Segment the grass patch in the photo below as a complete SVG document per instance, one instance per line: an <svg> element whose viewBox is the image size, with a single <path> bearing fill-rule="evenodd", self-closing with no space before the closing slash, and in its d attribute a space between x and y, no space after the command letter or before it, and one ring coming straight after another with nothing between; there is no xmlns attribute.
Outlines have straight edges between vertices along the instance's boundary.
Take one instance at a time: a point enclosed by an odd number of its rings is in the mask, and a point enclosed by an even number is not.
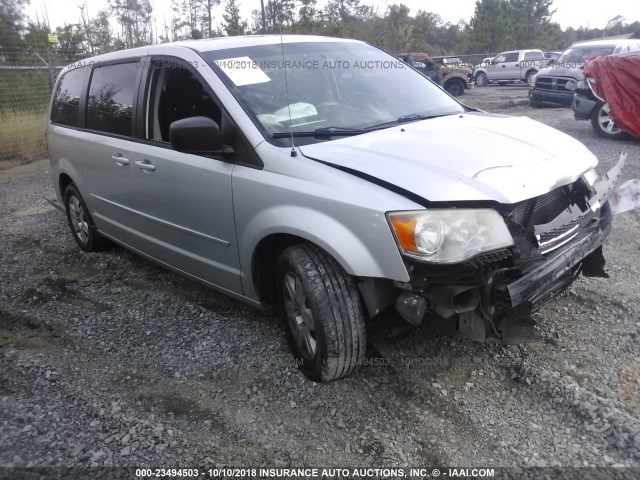
<svg viewBox="0 0 640 480"><path fill-rule="evenodd" d="M46 110L26 112L0 111L0 169L33 162L47 157L47 145L45 136L46 128Z"/></svg>

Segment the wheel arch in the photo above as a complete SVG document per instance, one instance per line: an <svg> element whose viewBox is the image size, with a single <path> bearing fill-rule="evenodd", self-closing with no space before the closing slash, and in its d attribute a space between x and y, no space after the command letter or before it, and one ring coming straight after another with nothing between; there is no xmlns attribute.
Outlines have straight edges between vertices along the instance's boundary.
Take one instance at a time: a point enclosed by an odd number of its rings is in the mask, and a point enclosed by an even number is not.
<svg viewBox="0 0 640 480"><path fill-rule="evenodd" d="M61 158L60 160L52 164L53 170L57 176L57 181L54 185L54 188L58 190L60 202L62 201L64 196L64 192L68 185L72 183L80 190L79 182L82 183L82 177L78 171L74 167L72 163L66 158Z"/></svg>
<svg viewBox="0 0 640 480"><path fill-rule="evenodd" d="M70 176L64 172L59 175L59 179L58 184L61 197L64 197L64 193L67 187L72 183L74 183Z"/></svg>
<svg viewBox="0 0 640 480"><path fill-rule="evenodd" d="M447 85L449 85L453 83L454 82L459 83L462 89L463 94L466 88L466 81L462 79L463 78L457 76L453 76L446 79L443 86L446 90L447 89Z"/></svg>
<svg viewBox="0 0 640 480"><path fill-rule="evenodd" d="M276 287L275 276L276 266L278 259L284 250L291 246L308 241L296 235L281 233L274 233L263 238L255 247L251 260L251 279L257 296L259 300L270 305L274 305L276 300Z"/></svg>
<svg viewBox="0 0 640 480"><path fill-rule="evenodd" d="M276 209L258 216L243 229L244 234L239 237L240 260L245 272L242 279L245 296L269 303L273 298L273 292L268 285L273 284L276 262L281 253L287 248L298 243L307 242L317 246L334 259L344 270L347 274L358 277L387 278L392 280L407 281L410 277L386 221L380 227L386 229L387 242L383 241L384 237L373 232L376 245L369 245L356 235L356 230L342 224L336 219L322 213L302 207L290 207L283 209ZM289 220L288 224L273 226L273 218Z"/></svg>
<svg viewBox="0 0 640 480"><path fill-rule="evenodd" d="M526 81L529 77L529 75L535 75L539 70L535 68L530 68L526 71L524 79Z"/></svg>

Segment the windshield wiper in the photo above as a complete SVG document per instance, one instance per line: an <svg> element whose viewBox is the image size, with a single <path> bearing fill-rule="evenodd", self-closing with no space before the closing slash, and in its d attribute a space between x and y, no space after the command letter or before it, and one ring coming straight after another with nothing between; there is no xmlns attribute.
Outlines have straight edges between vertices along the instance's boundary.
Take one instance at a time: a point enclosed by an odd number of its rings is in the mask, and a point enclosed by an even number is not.
<svg viewBox="0 0 640 480"><path fill-rule="evenodd" d="M277 132L272 135L273 138L288 138L292 136L295 137L322 137L345 136L357 135L360 134L367 133L368 130L347 128L343 127L325 127L323 128L319 128L312 131Z"/></svg>
<svg viewBox="0 0 640 480"><path fill-rule="evenodd" d="M399 124L416 121L436 118L455 114L457 112L452 112L450 113L441 114L435 115L426 115L418 114L414 113L401 116L394 120L366 127L366 131L380 129Z"/></svg>

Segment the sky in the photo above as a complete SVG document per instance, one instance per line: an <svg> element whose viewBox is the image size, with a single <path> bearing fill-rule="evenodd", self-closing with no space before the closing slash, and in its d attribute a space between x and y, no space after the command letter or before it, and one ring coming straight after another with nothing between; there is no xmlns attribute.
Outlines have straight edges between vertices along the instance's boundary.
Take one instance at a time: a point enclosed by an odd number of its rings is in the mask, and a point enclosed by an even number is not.
<svg viewBox="0 0 640 480"><path fill-rule="evenodd" d="M640 9L636 0L554 0L555 13L551 19L565 28L570 26L576 28L580 26L603 28L609 20L618 15L625 17L627 24L640 19ZM437 0L361 0L361 4L376 5L382 15L388 6L395 3L403 3L409 7L413 16L420 9L439 14L444 21L456 23L461 19L468 21L473 15L475 7L475 0L451 0L447 1ZM27 15L35 21L37 12L41 19L45 6L52 28L66 24L79 23L79 10L77 6L82 4L84 0L32 0L27 10ZM151 0L155 14L157 27L161 30L165 17L168 24L171 19L171 0ZM252 9L260 9L260 0L240 0L241 15L248 20ZM99 10L107 6L109 0L87 0L89 13L92 17ZM214 13L216 20L220 21L223 7L219 7ZM318 5L322 6L324 0L318 0Z"/></svg>

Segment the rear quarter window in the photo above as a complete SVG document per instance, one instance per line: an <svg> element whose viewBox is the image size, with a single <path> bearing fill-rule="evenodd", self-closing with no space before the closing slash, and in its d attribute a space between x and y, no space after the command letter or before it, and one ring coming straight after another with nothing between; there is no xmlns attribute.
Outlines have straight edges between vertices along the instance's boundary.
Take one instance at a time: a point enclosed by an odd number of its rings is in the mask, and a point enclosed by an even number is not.
<svg viewBox="0 0 640 480"><path fill-rule="evenodd" d="M524 60L535 61L540 60L544 60L544 55L540 52L525 52L525 55Z"/></svg>
<svg viewBox="0 0 640 480"><path fill-rule="evenodd" d="M79 102L85 76L85 72L83 68L79 68L65 73L58 84L54 97L51 112L51 121L65 125L72 126L78 126L79 112Z"/></svg>
<svg viewBox="0 0 640 480"><path fill-rule="evenodd" d="M137 77L138 69L136 63L120 63L122 64L107 65L95 68L92 74L87 102L87 117L86 124L87 128L103 132L127 136L132 136L132 112L135 95L137 91Z"/></svg>

